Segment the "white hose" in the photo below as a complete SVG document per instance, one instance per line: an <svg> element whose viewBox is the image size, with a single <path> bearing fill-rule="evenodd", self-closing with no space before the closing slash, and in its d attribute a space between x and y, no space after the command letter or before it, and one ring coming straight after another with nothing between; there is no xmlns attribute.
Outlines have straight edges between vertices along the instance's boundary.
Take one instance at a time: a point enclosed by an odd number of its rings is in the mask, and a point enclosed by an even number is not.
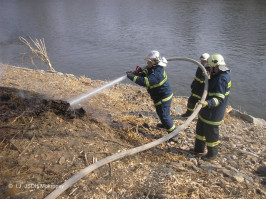
<svg viewBox="0 0 266 200"><path fill-rule="evenodd" d="M161 138L150 143L137 147L109 156L81 170L73 176L67 180L51 193L47 196L46 195L45 199L54 199L58 197L60 195L66 190L78 181L89 173L102 166L111 162L122 158L126 156L132 155L146 150L156 146L178 135L179 131L180 131L187 127L196 116L200 110L202 106L203 105L199 104L198 105L190 117L180 126L172 132ZM205 85L203 94L201 100L201 102L205 101L207 95L208 87L208 78L206 69L198 62L192 59L187 58L183 58L173 57L174 58L169 58L166 60L171 61L180 60L192 62L198 65L206 75L205 76Z"/></svg>

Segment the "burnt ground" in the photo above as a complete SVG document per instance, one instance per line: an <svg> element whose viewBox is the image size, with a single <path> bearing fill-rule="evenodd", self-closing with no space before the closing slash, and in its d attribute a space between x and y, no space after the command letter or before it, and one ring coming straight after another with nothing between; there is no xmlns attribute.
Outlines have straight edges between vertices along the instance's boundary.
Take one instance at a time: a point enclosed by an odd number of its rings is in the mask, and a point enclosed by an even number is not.
<svg viewBox="0 0 266 200"><path fill-rule="evenodd" d="M33 70L1 65L2 76L0 82L0 198L43 198L52 192L54 188L82 169L91 164L110 155L148 143L165 135L166 131L155 126L159 121L148 95L144 89L130 85L117 84L91 99L86 101L74 108L69 107L69 99L106 83L102 81L94 81L87 78L59 73L51 73L40 70ZM215 161L207 162L201 161L199 156L195 155L187 150L193 146L195 132L196 118L185 130L180 132L178 144L167 142L146 151L115 161L92 172L64 192L59 198L165 198L246 198L250 199L257 198L265 199L266 183L265 167L266 163L265 150L265 125L260 125L247 122L230 114L230 108L221 127L221 143L218 157ZM187 98L183 97L174 97L171 114L177 126L183 124L185 120L178 115L184 111Z"/></svg>

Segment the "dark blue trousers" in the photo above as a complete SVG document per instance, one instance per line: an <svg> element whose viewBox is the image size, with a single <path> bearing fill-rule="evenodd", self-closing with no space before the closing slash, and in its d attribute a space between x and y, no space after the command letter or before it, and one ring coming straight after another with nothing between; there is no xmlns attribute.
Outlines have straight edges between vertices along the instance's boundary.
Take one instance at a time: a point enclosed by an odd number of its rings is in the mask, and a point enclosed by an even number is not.
<svg viewBox="0 0 266 200"><path fill-rule="evenodd" d="M156 111L163 125L167 130L169 132L173 131L175 129L175 125L174 125L170 115L170 108L172 100L172 99L169 100L165 102L162 102L162 104L156 106Z"/></svg>

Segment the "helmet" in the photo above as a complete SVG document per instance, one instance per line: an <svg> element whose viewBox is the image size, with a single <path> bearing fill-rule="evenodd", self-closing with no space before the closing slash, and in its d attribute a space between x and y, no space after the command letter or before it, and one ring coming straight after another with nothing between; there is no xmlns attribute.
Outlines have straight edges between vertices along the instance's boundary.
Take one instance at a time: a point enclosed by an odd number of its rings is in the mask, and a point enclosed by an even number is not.
<svg viewBox="0 0 266 200"><path fill-rule="evenodd" d="M150 53L143 59L147 61L151 61L157 63L158 63L160 59L160 53L157 51L154 50L150 52Z"/></svg>
<svg viewBox="0 0 266 200"><path fill-rule="evenodd" d="M226 64L222 55L220 54L215 54L211 55L208 59L208 63L211 67L220 66L225 66Z"/></svg>
<svg viewBox="0 0 266 200"><path fill-rule="evenodd" d="M208 63L211 67L215 67L218 66L221 71L226 71L230 70L226 67L226 64L222 55L220 54L216 54L218 53L211 55L208 59Z"/></svg>
<svg viewBox="0 0 266 200"><path fill-rule="evenodd" d="M157 64L163 67L166 67L167 60L163 57L161 59L160 53L158 51L154 50L150 52L144 59L144 60L149 61L151 61L153 65L156 64Z"/></svg>
<svg viewBox="0 0 266 200"><path fill-rule="evenodd" d="M208 61L206 60L208 59L210 55L208 53L204 53L200 56L200 60Z"/></svg>

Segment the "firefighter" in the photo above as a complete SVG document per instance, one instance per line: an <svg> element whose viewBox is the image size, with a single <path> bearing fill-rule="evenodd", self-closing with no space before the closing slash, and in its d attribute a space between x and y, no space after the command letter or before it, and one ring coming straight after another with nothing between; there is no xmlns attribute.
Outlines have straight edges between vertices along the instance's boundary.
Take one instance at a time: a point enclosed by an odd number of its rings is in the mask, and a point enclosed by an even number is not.
<svg viewBox="0 0 266 200"><path fill-rule="evenodd" d="M167 60L163 57L161 57L159 51L152 51L143 59L147 61L147 66L142 70L138 65L135 72L127 72L127 77L138 85L146 87L149 94L154 103L156 110L162 124L162 127L166 128L167 132L169 133L175 130L175 126L170 116L170 108L172 100L173 94L170 84L167 78L167 74L166 73L165 68L167 64ZM177 141L177 136L173 138L172 137L172 141Z"/></svg>
<svg viewBox="0 0 266 200"><path fill-rule="evenodd" d="M198 67L196 72L195 77L191 85L191 95L188 99L187 107L187 111L183 114L182 113L181 117L188 117L192 114L195 109L195 106L197 102L201 99L204 89L205 83L205 76L203 72L200 67ZM208 73L210 71L209 68L207 61L210 55L207 53L205 53L200 56L200 61L201 63L205 68Z"/></svg>
<svg viewBox="0 0 266 200"><path fill-rule="evenodd" d="M219 127L222 121L228 101L229 93L230 93L231 81L229 73L230 71L226 66L223 56L220 54L213 54L207 60L212 74L209 80L208 94L206 100L200 104L202 104L202 108L199 113L196 128L196 137L194 147L194 153L204 153L205 146L207 143L207 154L201 157L201 159L206 161L211 160L216 158L218 153L219 135Z"/></svg>

